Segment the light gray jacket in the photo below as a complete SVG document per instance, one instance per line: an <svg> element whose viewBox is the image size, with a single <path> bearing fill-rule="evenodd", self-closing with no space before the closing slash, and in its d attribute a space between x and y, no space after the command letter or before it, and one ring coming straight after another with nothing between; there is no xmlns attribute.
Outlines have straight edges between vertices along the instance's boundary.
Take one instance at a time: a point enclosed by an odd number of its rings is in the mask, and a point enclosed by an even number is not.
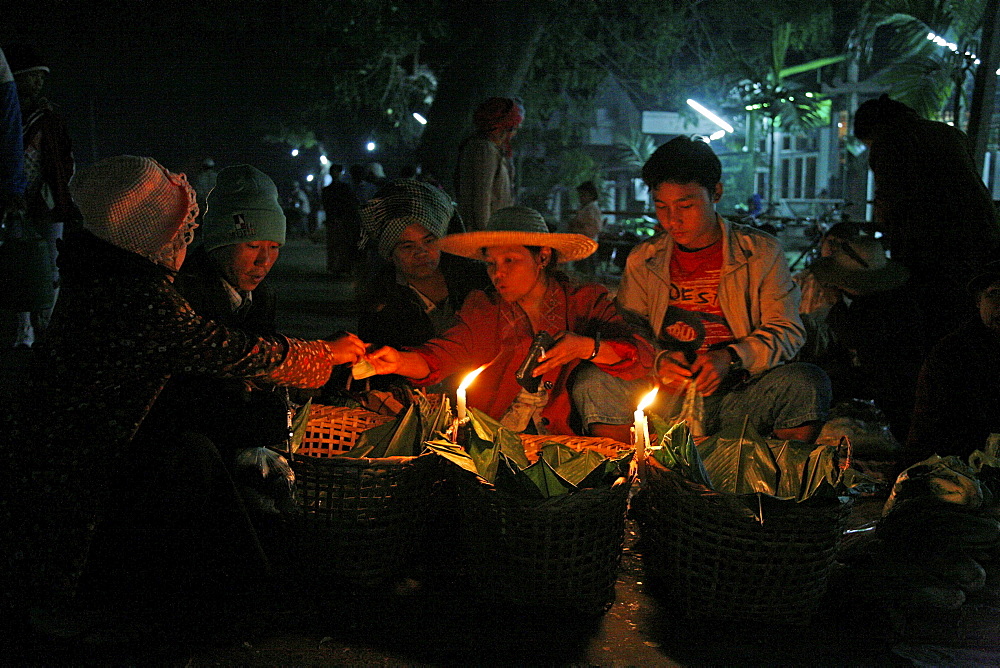
<svg viewBox="0 0 1000 668"><path fill-rule="evenodd" d="M746 369L753 374L765 371L791 359L805 343L805 331L798 312L800 297L799 289L791 277L782 246L773 236L749 227L732 223L719 216L719 223L722 227L723 260L718 293L719 305L736 340L731 346L736 349ZM669 234L663 233L635 247L628 258L616 299L629 321L645 329L647 335L658 331L670 302L670 277L669 270L673 241Z"/></svg>

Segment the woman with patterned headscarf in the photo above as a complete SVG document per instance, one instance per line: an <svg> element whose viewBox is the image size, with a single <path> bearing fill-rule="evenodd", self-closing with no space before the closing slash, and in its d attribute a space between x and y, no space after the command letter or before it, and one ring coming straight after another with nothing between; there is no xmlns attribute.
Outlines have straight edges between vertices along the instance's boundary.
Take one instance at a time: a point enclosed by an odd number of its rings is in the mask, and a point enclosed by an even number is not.
<svg viewBox="0 0 1000 668"><path fill-rule="evenodd" d="M398 179L386 185L360 209L364 243L375 248L380 258L390 263L368 284L358 324L358 335L369 343L397 347L416 346L441 333L454 324L456 313L471 290L485 289L489 282L481 264L458 256L440 253L434 242L443 236L457 214L450 198L439 188L415 179Z"/></svg>
<svg viewBox="0 0 1000 668"><path fill-rule="evenodd" d="M501 209L514 204L512 150L511 142L524 119L525 109L517 99L502 97L491 97L479 105L472 116L476 132L460 145L455 177L455 188L459 211L468 231L484 230L492 214Z"/></svg>

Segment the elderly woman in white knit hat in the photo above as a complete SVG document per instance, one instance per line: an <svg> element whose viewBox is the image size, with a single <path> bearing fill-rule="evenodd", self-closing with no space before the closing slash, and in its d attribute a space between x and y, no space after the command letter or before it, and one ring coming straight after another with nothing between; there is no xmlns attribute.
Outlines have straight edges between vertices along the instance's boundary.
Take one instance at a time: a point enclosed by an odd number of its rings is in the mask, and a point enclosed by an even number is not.
<svg viewBox="0 0 1000 668"><path fill-rule="evenodd" d="M147 532L143 543L116 555L125 589L134 584L136 595L150 581L128 580L129 566L138 566L161 583L178 585L172 597L161 590L160 604L181 610L185 592L203 590L224 600L234 572L267 572L258 541L242 515L231 482L210 442L183 432L183 424L166 434L144 433L146 416L168 379L179 373L247 379L307 388L322 386L335 364L356 362L365 349L359 341L345 352L324 341L303 341L276 335L258 336L231 329L197 314L175 288L172 279L184 261L198 214L194 192L183 175L173 174L150 158L118 155L81 170L72 181L73 195L84 216L84 231L68 236L60 251L63 289L48 331L34 351L32 373L18 405L12 411L0 506L0 538L7 588L32 607L30 619L36 630L53 636L72 637L109 618L108 614L85 614L103 592L87 562L100 549L99 539L135 519ZM113 609L124 610L122 601L104 601ZM158 450L134 447L139 443L157 443Z"/></svg>
<svg viewBox="0 0 1000 668"><path fill-rule="evenodd" d="M588 433L628 442L633 403L631 398L602 392L600 378L609 374L632 381L646 375L654 358L651 344L633 334L618 313L605 287L595 284L574 285L554 268L559 262L579 260L595 252L597 243L581 234L549 233L543 217L533 209L517 205L496 211L485 230L445 236L437 244L442 251L484 261L494 290L471 293L459 313L457 325L422 345L403 352L386 346L368 356L378 373L397 373L420 385L432 384L451 374L488 365L468 391L468 402L516 432L563 434ZM537 388L521 386L515 376L537 333L545 331L556 340L533 373L541 381Z"/></svg>

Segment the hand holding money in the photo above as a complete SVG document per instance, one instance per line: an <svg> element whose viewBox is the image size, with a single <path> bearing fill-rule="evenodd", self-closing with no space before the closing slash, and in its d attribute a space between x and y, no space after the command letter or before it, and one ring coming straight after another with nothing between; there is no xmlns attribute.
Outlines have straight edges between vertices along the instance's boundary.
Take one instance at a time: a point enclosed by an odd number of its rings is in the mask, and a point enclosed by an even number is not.
<svg viewBox="0 0 1000 668"><path fill-rule="evenodd" d="M373 364L366 358L363 358L352 366L352 378L356 380L362 380L378 374Z"/></svg>
<svg viewBox="0 0 1000 668"><path fill-rule="evenodd" d="M345 333L327 344L333 359L335 365L344 364L348 363L353 364L363 359L366 351L366 345L356 335L349 333Z"/></svg>

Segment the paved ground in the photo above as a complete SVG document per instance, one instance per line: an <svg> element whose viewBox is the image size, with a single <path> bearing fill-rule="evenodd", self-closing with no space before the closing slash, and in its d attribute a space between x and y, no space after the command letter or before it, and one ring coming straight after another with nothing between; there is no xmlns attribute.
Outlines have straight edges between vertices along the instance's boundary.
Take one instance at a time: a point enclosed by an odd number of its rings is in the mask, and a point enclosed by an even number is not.
<svg viewBox="0 0 1000 668"><path fill-rule="evenodd" d="M116 651L67 649L31 642L0 645L0 663L50 665L285 666L362 665L613 665L617 666L678 665L907 665L890 651L892 639L883 620L876 613L831 602L808 628L765 628L748 621L747 626L684 622L644 576L635 525L630 519L615 603L603 618L587 620L561 614L508 608L480 601L467 595L455 582L444 581L401 592L369 592L354 595L309 593L291 597L260 632L242 634L214 644L175 641L165 647L141 642L139 647ZM311 338L353 327L356 311L351 284L331 281L323 271L323 246L300 240L289 243L272 275L280 296L283 332ZM4 391L16 391L24 356L10 352L0 355Z"/></svg>

